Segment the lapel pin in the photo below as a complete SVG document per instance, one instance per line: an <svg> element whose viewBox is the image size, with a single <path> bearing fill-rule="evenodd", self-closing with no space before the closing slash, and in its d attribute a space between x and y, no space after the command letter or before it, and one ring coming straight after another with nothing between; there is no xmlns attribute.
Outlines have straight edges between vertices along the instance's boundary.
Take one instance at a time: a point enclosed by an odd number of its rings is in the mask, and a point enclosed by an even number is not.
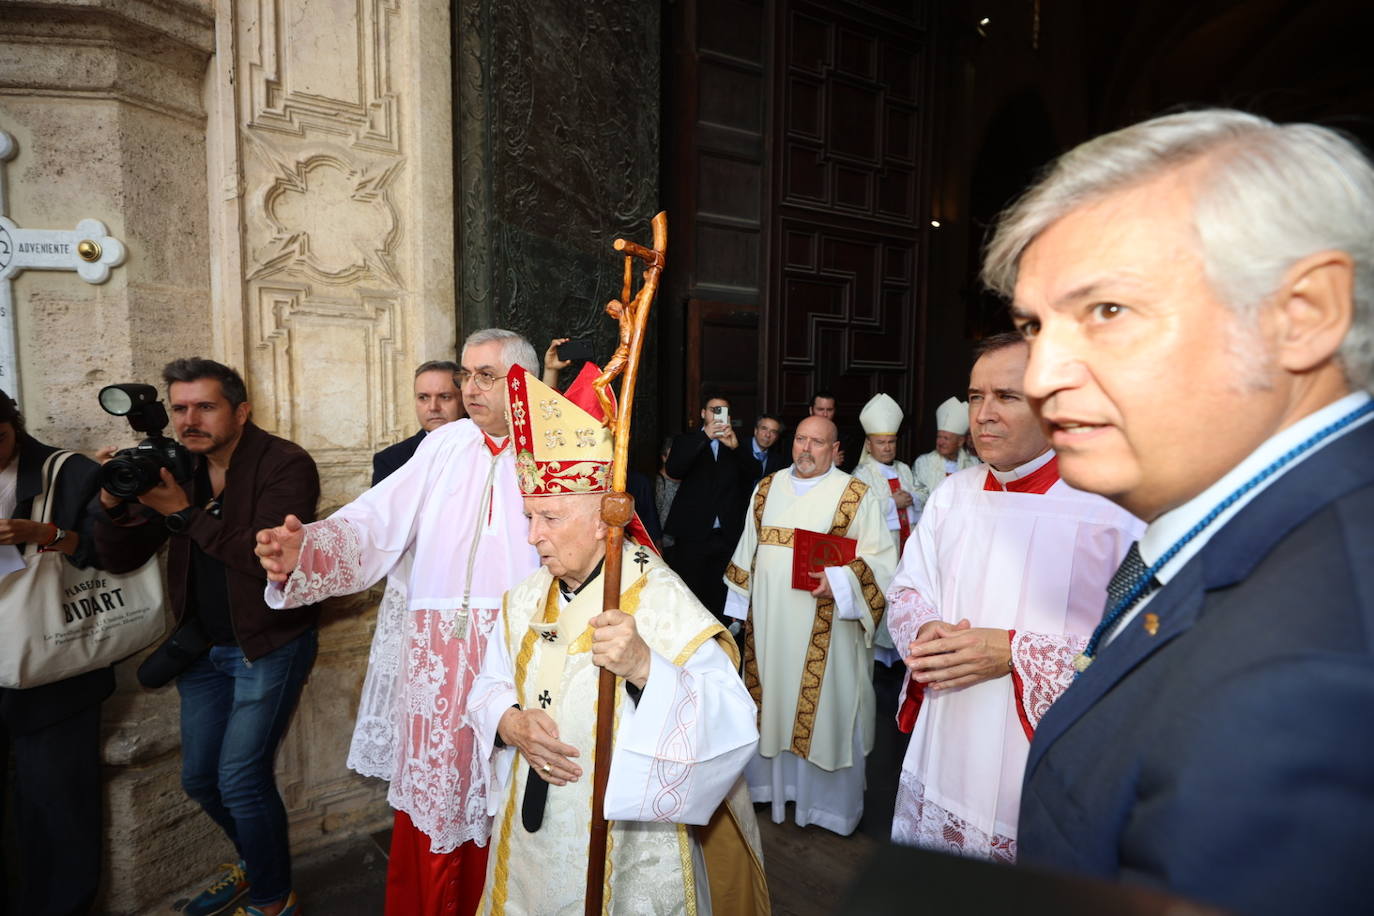
<svg viewBox="0 0 1374 916"><path fill-rule="evenodd" d="M1157 614L1147 612L1144 616L1143 627L1151 637L1157 634L1159 627L1159 618Z"/></svg>

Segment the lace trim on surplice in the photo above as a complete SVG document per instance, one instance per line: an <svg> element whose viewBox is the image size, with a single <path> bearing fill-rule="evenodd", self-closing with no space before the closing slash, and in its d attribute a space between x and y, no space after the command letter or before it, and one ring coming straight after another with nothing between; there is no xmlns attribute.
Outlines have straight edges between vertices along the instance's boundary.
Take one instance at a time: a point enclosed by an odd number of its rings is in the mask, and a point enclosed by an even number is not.
<svg viewBox="0 0 1374 916"><path fill-rule="evenodd" d="M904 770L900 779L893 820L892 837L894 842L968 857L1013 864L1017 854L1015 838L983 832L949 811L925 798L925 786Z"/></svg>
<svg viewBox="0 0 1374 916"><path fill-rule="evenodd" d="M475 732L463 723L462 714L499 609L472 609L464 636L460 609L407 610L407 596L399 583L389 584L380 606L347 764L361 774L390 781L388 804L408 814L415 826L430 839L432 853L444 854L469 841L485 845L490 835L490 819L486 813L486 785L478 758ZM360 540L355 529L346 521L330 519L307 526L299 565L285 586L291 603L309 603L362 590Z"/></svg>
<svg viewBox="0 0 1374 916"><path fill-rule="evenodd" d="M1028 739L1032 738L1034 730L1050 706L1068 689L1074 678L1073 657L1087 645L1087 638L1069 634L1048 634L1017 631L1012 641L1013 678L1019 715Z"/></svg>
<svg viewBox="0 0 1374 916"><path fill-rule="evenodd" d="M361 560L361 543L356 530L346 521L331 518L306 525L299 561L283 586L286 606L292 607L315 603L327 598L352 594L363 590L369 584L362 579Z"/></svg>
<svg viewBox="0 0 1374 916"><path fill-rule="evenodd" d="M888 595L887 622L895 647L900 654L905 656L912 641L914 641L921 627L929 622L941 619L939 611L916 589L902 587L895 589Z"/></svg>

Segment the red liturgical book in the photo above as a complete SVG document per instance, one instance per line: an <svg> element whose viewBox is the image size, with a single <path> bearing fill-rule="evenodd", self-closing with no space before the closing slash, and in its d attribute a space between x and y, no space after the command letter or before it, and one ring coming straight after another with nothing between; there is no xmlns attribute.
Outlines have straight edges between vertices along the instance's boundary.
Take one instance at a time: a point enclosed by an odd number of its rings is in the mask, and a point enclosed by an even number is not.
<svg viewBox="0 0 1374 916"><path fill-rule="evenodd" d="M812 572L819 572L825 567L846 565L855 558L857 543L856 539L834 536L799 528L794 531L793 549L792 588L811 592L817 587L819 581L807 575Z"/></svg>

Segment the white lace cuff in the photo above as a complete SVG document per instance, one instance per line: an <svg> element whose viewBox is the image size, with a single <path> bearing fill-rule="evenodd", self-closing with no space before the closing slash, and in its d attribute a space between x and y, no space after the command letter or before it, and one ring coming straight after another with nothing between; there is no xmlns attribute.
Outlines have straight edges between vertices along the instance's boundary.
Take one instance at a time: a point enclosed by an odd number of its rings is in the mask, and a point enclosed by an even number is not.
<svg viewBox="0 0 1374 916"><path fill-rule="evenodd" d="M1087 644L1087 637L1063 634L1028 633L1016 631L1011 644L1013 669L1012 673L1018 710L1027 738L1031 738L1040 720L1053 702L1058 699L1073 681L1074 671L1072 660Z"/></svg>
<svg viewBox="0 0 1374 916"><path fill-rule="evenodd" d="M917 590L910 588L897 588L887 595L888 605L886 618L894 646L901 655L905 656L909 648L911 642L915 640L920 629L926 623L941 619L939 611Z"/></svg>
<svg viewBox="0 0 1374 916"><path fill-rule="evenodd" d="M357 593L369 585L363 578L361 567L361 543L356 530L346 521L331 518L305 525L300 557L297 566L277 595L271 595L274 587L270 586L264 596L274 607L291 608L316 603L326 598Z"/></svg>

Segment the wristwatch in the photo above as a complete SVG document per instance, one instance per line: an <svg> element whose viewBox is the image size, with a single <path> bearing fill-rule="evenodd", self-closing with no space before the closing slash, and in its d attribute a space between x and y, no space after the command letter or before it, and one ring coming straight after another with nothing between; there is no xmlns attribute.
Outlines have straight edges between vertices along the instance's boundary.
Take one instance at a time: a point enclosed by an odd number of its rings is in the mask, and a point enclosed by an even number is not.
<svg viewBox="0 0 1374 916"><path fill-rule="evenodd" d="M53 525L55 532L53 537L47 544L37 548L39 552L45 552L58 549L58 545L67 537L68 532L58 526Z"/></svg>
<svg viewBox="0 0 1374 916"><path fill-rule="evenodd" d="M164 517L164 523L167 529L170 533L175 535L184 533L188 528L192 520L193 507L189 506L179 511L171 514Z"/></svg>

